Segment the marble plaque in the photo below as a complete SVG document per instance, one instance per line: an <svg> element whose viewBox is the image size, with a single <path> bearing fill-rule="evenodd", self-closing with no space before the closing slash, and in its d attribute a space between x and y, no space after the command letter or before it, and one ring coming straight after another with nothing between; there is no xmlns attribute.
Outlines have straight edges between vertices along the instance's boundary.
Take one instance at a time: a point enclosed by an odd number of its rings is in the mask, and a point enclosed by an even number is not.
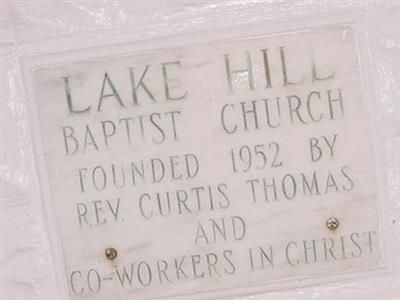
<svg viewBox="0 0 400 300"><path fill-rule="evenodd" d="M203 42L138 52L133 50L118 54L75 56L61 62L48 62L32 71L39 133L39 156L43 161L42 179L48 189L47 201L54 215L70 298L76 300L159 299L201 299L257 292L281 285L292 287L304 282L380 268L382 261L382 245L380 235L377 174L362 77L356 31L353 25L344 24L270 35L258 35L222 41Z"/></svg>

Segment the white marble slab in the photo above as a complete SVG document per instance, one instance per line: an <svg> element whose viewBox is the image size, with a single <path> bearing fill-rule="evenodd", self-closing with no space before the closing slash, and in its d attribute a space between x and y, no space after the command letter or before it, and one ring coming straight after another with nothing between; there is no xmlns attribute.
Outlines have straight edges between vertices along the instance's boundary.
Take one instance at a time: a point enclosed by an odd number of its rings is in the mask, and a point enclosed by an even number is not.
<svg viewBox="0 0 400 300"><path fill-rule="evenodd" d="M378 268L382 263L382 247L379 234L377 177L362 85L355 30L352 25L340 25L277 35L252 37L229 41L202 43L193 46L150 51L146 53L104 56L99 58L76 58L68 62L47 64L34 71L35 102L39 123L45 167L42 180L49 189L49 200L56 221L71 299L94 299L215 298L220 295L250 293L273 287L282 282L288 286L296 286L299 282ZM335 231L327 228L326 221L336 217L340 225ZM105 250L115 248L119 256L113 260L106 259Z"/></svg>

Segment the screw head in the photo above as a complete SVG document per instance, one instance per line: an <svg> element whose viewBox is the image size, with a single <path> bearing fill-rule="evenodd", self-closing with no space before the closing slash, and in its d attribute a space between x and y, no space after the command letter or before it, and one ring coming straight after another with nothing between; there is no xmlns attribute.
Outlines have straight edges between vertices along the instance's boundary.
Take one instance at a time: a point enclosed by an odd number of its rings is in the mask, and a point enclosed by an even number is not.
<svg viewBox="0 0 400 300"><path fill-rule="evenodd" d="M339 226L339 220L337 218L333 217L332 217L328 219L326 223L327 228L331 230L336 230Z"/></svg>
<svg viewBox="0 0 400 300"><path fill-rule="evenodd" d="M112 260L116 259L118 255L117 250L114 248L110 247L105 250L105 254L107 258L107 259Z"/></svg>

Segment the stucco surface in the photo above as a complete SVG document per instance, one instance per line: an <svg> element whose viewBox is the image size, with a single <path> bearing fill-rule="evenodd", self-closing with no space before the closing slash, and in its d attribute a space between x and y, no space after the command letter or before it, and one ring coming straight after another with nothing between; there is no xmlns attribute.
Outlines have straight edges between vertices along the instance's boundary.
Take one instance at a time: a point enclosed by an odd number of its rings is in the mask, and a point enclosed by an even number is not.
<svg viewBox="0 0 400 300"><path fill-rule="evenodd" d="M369 52L374 63L371 67L379 117L376 126L383 138L385 177L388 198L384 200L390 211L389 219L393 253L393 270L387 274L375 277L276 292L239 299L286 299L400 299L400 1L276 1L65 1L1 1L1 116L1 166L0 171L1 193L1 300L48 300L61 299L61 288L56 282L37 176L32 144L26 98L20 64L22 57L37 53L49 53L121 42L147 39L175 34L250 24L270 20L282 21L295 17L303 16L310 17L323 13L344 13L354 10L361 11L367 21Z"/></svg>

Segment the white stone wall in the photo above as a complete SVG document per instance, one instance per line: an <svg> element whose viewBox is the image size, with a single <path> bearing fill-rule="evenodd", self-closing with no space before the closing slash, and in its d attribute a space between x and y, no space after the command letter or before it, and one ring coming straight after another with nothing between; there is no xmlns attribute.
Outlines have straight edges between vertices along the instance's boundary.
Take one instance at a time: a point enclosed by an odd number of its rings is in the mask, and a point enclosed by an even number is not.
<svg viewBox="0 0 400 300"><path fill-rule="evenodd" d="M384 155L386 180L389 198L384 200L389 207L394 256L393 261L393 271L389 274L376 277L253 296L246 299L377 299L400 299L400 1L249 1L229 1L96 1L1 1L1 111L1 166L0 171L1 193L1 300L60 300L61 288L56 283L41 200L32 146L24 86L20 68L21 58L34 53L45 53L118 42L138 40L173 34L255 23L270 20L280 21L294 17L303 16L308 18L316 14L337 12L342 13L358 10L364 14L368 24L370 52L374 62L372 66L377 93L379 122L377 126L384 138Z"/></svg>

